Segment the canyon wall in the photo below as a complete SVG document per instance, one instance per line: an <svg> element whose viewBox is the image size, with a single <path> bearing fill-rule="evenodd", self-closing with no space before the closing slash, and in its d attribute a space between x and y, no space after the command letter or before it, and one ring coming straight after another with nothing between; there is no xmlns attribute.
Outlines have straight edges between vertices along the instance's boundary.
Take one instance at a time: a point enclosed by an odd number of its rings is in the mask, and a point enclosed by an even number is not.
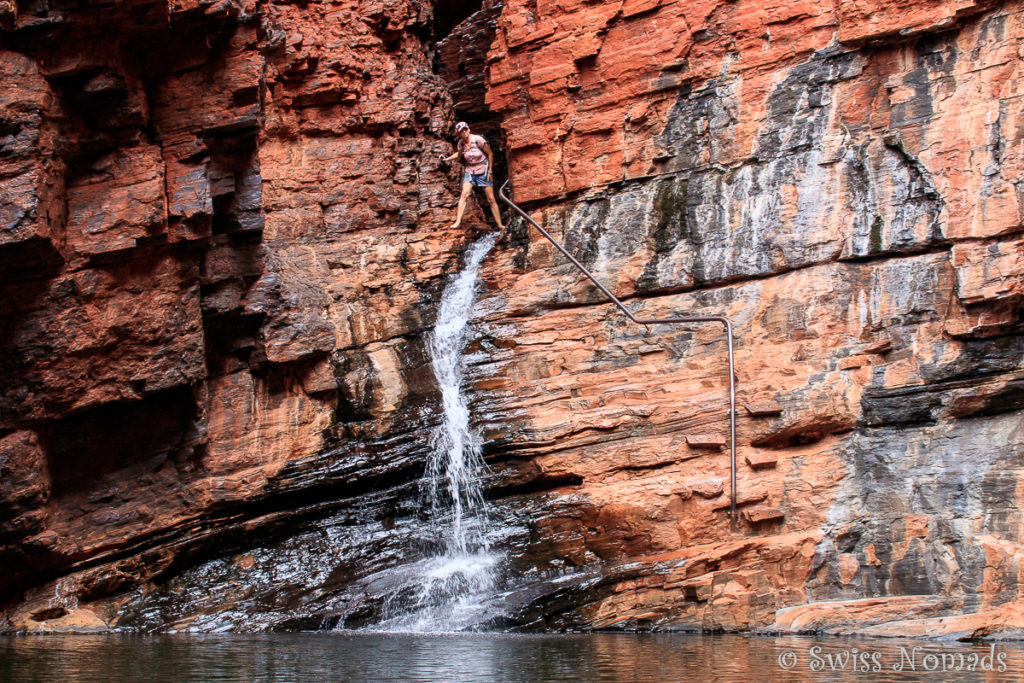
<svg viewBox="0 0 1024 683"><path fill-rule="evenodd" d="M1024 624L1021 503L1024 498L1024 228L1022 218L1024 4L968 1L801 3L646 0L606 3L485 2L481 8L416 2L123 1L94 4L0 1L3 91L0 101L0 374L0 553L4 630L328 628L364 624L385 609L378 573L418 553L424 534L417 487L440 405L423 346L443 283L468 239L488 227L476 206L462 229L450 230L459 172L439 165L457 113L505 152L514 197L641 317L726 314L735 326L739 519L730 521L726 343L720 325L633 326L526 224L516 219L485 263L468 388L491 470L486 483L504 539L513 594L491 626L513 628L756 629L914 635L1021 637Z"/></svg>
<svg viewBox="0 0 1024 683"><path fill-rule="evenodd" d="M426 3L269 3L186 0L179 2L3 3L2 174L0 257L3 327L0 402L3 596L12 604L28 601L37 617L96 623L96 615L75 605L165 577L240 542L243 548L297 511L417 477L427 445L418 438L432 389L418 334L432 323L433 303L468 234L448 229L457 185L439 164L453 120L445 84L433 73L427 42L433 9Z"/></svg>

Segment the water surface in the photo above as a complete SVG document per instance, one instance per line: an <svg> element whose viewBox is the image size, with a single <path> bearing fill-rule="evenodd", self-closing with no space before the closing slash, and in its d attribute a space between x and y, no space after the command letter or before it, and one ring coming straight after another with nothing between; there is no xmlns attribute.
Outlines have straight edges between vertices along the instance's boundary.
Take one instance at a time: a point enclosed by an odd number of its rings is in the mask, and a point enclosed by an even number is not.
<svg viewBox="0 0 1024 683"><path fill-rule="evenodd" d="M750 637L733 635L642 634L530 635L453 634L449 635L335 632L290 634L117 636L40 636L0 639L0 681L7 683L67 681L147 682L222 681L415 681L671 681L701 683L713 681L1024 681L1024 651L1018 643L973 644L874 639L820 639L796 637ZM966 670L974 655L975 671Z"/></svg>

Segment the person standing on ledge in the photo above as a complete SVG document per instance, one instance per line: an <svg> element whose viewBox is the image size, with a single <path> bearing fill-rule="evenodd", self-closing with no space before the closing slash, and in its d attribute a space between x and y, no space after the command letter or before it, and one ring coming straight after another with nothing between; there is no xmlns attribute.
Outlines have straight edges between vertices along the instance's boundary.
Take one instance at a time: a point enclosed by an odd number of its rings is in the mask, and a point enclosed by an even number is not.
<svg viewBox="0 0 1024 683"><path fill-rule="evenodd" d="M469 126L466 122L458 122L455 128L455 133L459 138L456 152L450 156L441 158L446 162L451 162L461 154L464 160L465 168L456 219L451 227L456 229L460 226L468 199L474 186L483 188L499 230L504 229L499 210L494 194L492 176L493 154L485 138L471 133Z"/></svg>

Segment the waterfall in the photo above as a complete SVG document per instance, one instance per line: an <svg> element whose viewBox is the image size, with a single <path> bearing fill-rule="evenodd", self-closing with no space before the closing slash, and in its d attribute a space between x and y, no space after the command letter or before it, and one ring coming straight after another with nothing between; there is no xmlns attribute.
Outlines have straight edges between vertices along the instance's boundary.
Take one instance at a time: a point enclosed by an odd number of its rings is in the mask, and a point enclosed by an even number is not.
<svg viewBox="0 0 1024 683"><path fill-rule="evenodd" d="M479 435L470 428L470 413L460 386L466 369L462 352L468 340L468 321L472 312L479 267L496 240L493 234L471 245L467 253L465 268L449 281L444 290L434 330L428 335L427 348L442 397L443 422L432 438L432 451L426 471L433 517L440 520L450 515L450 520L443 532L447 555L462 556L478 550L487 550L487 543L480 525L486 520L486 507L479 481L484 466Z"/></svg>
<svg viewBox="0 0 1024 683"><path fill-rule="evenodd" d="M491 550L487 535L488 510L479 484L485 465L482 457L480 436L470 426L470 412L461 388L466 366L463 352L470 335L469 321L473 306L480 264L495 243L496 235L489 235L473 244L467 251L463 269L449 280L443 292L434 329L427 337L427 348L441 394L443 414L441 423L431 437L431 451L426 470L423 489L430 506L428 533L433 548L426 558L407 568L416 584L412 590L399 592L385 609L385 618L376 629L408 631L449 631L472 626L485 610L483 600L491 594L494 583L493 570L499 558Z"/></svg>

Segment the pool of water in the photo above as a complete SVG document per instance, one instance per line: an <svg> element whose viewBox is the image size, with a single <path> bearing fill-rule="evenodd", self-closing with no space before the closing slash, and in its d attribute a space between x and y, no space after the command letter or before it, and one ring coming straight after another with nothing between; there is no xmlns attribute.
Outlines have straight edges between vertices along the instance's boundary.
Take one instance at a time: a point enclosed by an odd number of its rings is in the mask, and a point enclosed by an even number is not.
<svg viewBox="0 0 1024 683"><path fill-rule="evenodd" d="M995 681L1024 680L1024 648L1018 643L944 643L904 640L669 634L610 634L548 635L464 634L440 635L336 632L324 633L236 635L89 636L41 636L0 638L0 681L7 683L69 681L147 681L153 683L179 681L529 681L668 681L691 682L764 680L769 681Z"/></svg>

